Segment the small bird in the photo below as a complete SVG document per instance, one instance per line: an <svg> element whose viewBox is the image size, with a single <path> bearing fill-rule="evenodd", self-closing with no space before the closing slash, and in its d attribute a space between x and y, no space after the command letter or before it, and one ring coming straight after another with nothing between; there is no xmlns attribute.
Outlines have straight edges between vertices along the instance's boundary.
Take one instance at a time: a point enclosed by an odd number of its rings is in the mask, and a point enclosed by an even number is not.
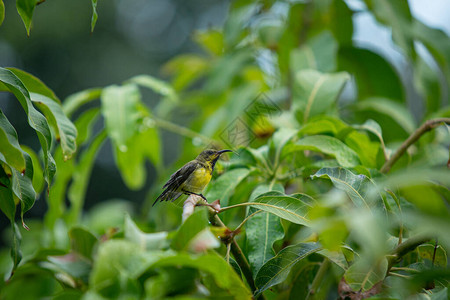
<svg viewBox="0 0 450 300"><path fill-rule="evenodd" d="M153 206L159 201L173 201L180 197L182 194L191 195L197 195L206 200L206 198L201 194L203 190L211 180L213 170L215 165L221 154L228 152L233 152L230 150L222 150L218 151L216 150L208 149L203 151L193 160L187 163L173 174L164 186L163 185L164 190L155 201L152 206Z"/></svg>

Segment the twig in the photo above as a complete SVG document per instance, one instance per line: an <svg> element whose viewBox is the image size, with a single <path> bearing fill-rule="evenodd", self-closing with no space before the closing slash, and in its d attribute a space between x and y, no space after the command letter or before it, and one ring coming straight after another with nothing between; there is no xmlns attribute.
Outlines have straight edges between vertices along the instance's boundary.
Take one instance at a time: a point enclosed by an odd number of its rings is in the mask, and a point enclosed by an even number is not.
<svg viewBox="0 0 450 300"><path fill-rule="evenodd" d="M431 238L431 237L427 235L419 235L412 237L400 244L393 250L391 254L388 258L388 272L390 271L393 266L394 265L401 260L402 257L413 250L420 245L425 243L432 239Z"/></svg>
<svg viewBox="0 0 450 300"><path fill-rule="evenodd" d="M253 278L251 269L248 261L237 243L234 238L231 238L231 241L224 241L224 243L231 243L231 252L234 258L240 267L253 293L256 291L256 287ZM214 214L210 216L210 223L215 226L222 227L226 227L217 214L214 211ZM259 297L263 299L265 297Z"/></svg>
<svg viewBox="0 0 450 300"><path fill-rule="evenodd" d="M306 299L309 299L309 296L315 294L319 288L322 281L330 265L330 262L326 257L321 264L319 269L316 274L311 285L311 287L307 296Z"/></svg>
<svg viewBox="0 0 450 300"><path fill-rule="evenodd" d="M262 210L258 210L248 216L235 228L234 232L239 232L242 227L250 218L259 213L263 211Z"/></svg>
<svg viewBox="0 0 450 300"><path fill-rule="evenodd" d="M411 276L404 275L396 273L390 272L389 271L388 275L395 276L405 279L409 280L410 278L411 280Z"/></svg>
<svg viewBox="0 0 450 300"><path fill-rule="evenodd" d="M385 162L385 163L380 170L381 173L388 173L392 167L397 161L406 151L409 147L413 144L425 133L444 123L446 124L450 124L450 118L439 118L433 119L427 121L408 137L397 150L390 158L389 160Z"/></svg>

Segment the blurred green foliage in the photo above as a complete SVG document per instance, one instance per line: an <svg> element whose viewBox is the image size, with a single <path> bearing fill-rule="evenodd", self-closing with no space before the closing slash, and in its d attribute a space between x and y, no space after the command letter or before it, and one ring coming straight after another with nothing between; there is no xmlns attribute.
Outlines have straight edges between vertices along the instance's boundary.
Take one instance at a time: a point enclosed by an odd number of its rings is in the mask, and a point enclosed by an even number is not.
<svg viewBox="0 0 450 300"><path fill-rule="evenodd" d="M413 116L406 102L405 88L397 71L381 54L353 44L353 12L343 0L289 1L240 1L232 2L224 27L194 33L193 38L204 52L182 54L169 61L162 70L172 79L169 83L148 75L136 75L122 83L78 92L61 101L42 81L24 71L12 68L0 68L0 90L13 93L24 109L29 125L37 134L41 147L40 154L18 143L18 134L4 113L0 113L0 208L10 221L9 248L0 251L0 299L31 299L52 297L58 299L158 299L175 298L284 299L369 298L405 299L409 297L443 299L449 298L450 270L446 252L450 248L449 131L450 38L442 31L426 26L412 16L407 2L364 1L365 9L392 31L392 38L411 67L416 92L422 95L424 109L419 117ZM237 153L217 165L213 180L204 193L211 202L220 199L218 215L226 224L221 227L209 209L199 207L181 224L181 203L151 205L168 176L206 147L231 148ZM147 170L143 166L150 161L159 179L148 191L148 195L137 214L129 202L114 198L83 213L88 183L98 179L91 176L93 164L106 141L112 148L116 166L129 190L144 189ZM42 220L28 220L29 232L16 225L16 211L19 206L24 229L23 215L33 206L46 181L48 211ZM167 152L161 139L163 130L182 136L181 155L171 167L162 163ZM19 13L28 31L36 1L17 1ZM144 102L146 88L159 95L158 105L150 109ZM423 44L434 62L420 56L414 44ZM183 127L176 121L181 113L189 116L188 125ZM93 13L91 27L95 26L97 1L92 1ZM3 4L0 0L0 22L3 18ZM342 96L345 89L352 90L351 96Z"/></svg>

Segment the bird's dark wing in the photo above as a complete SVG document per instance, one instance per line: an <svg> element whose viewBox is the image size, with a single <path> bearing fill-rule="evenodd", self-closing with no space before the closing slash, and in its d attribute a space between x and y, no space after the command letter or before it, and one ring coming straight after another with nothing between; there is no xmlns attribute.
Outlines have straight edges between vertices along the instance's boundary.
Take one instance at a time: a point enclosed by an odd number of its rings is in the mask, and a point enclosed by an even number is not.
<svg viewBox="0 0 450 300"><path fill-rule="evenodd" d="M180 197L183 193L179 188L196 169L199 164L195 161L191 161L186 164L176 172L172 174L170 178L164 186L163 185L164 191L158 197L155 201L152 206L153 206L159 201L166 201L170 200L173 201Z"/></svg>

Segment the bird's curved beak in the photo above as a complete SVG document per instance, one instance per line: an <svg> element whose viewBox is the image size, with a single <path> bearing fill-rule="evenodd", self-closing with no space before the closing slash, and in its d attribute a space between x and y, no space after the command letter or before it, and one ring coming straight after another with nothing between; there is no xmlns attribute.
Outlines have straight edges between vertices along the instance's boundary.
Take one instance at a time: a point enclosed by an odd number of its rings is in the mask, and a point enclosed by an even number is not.
<svg viewBox="0 0 450 300"><path fill-rule="evenodd" d="M219 156L224 153L227 152L234 152L231 150L226 149L224 150L217 151L217 155Z"/></svg>

